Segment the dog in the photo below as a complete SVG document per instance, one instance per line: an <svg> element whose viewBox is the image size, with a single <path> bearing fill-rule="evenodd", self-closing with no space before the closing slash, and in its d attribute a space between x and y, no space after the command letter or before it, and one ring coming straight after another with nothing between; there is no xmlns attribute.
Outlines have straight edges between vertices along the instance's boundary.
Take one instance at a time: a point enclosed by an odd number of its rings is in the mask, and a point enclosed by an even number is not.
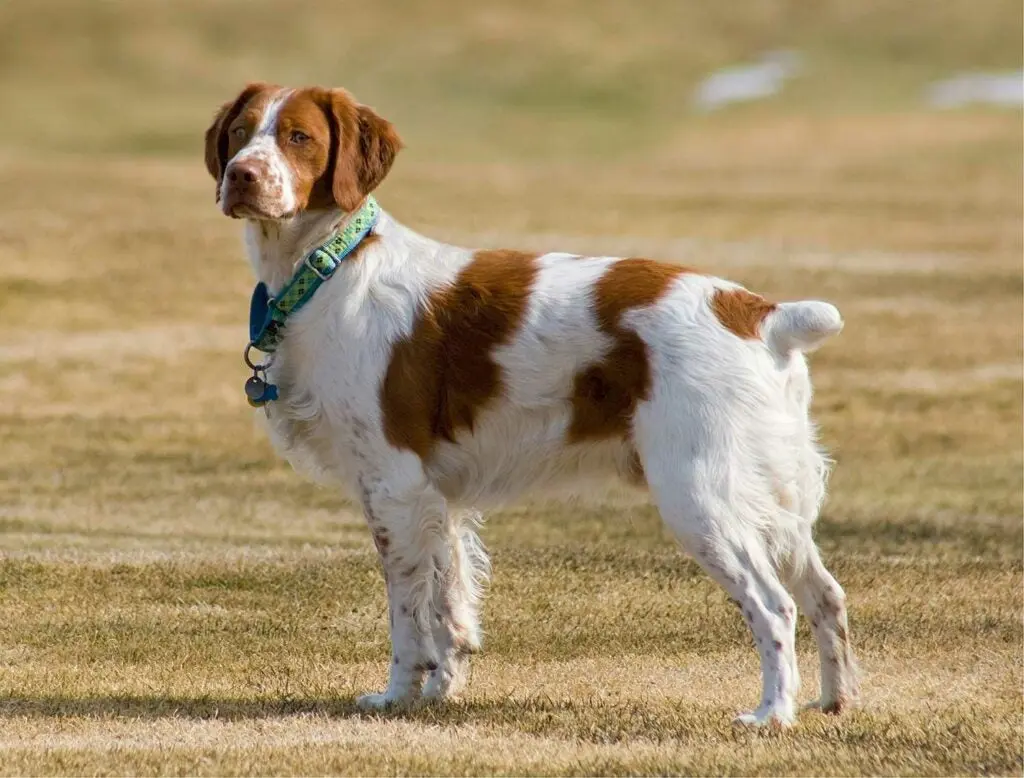
<svg viewBox="0 0 1024 778"><path fill-rule="evenodd" d="M836 713L857 700L857 678L843 590L822 562L811 533L825 495L830 462L816 443L816 429L809 416L811 388L805 355L843 328L838 309L820 301L773 303L736 284L672 264L645 259L461 248L420 236L380 209L371 193L385 179L402 144L392 124L342 89L290 88L255 82L220 108L205 135L205 161L223 214L243 221L247 254L259 284L253 298L246 393L262 414L275 447L297 470L347 490L361 505L380 558L388 595L392 657L387 688L357 700L366 709L454 696L466 685L469 656L481 649L478 611L490 564L477 534L478 509L546 488L574 488L611 474L645 489L684 548L738 605L760 654L763 688L759 706L736 720L748 725L793 724L799 680L794 647L797 605L808 615L821 659L820 709ZM265 361L255 361L255 349L272 352Z"/></svg>

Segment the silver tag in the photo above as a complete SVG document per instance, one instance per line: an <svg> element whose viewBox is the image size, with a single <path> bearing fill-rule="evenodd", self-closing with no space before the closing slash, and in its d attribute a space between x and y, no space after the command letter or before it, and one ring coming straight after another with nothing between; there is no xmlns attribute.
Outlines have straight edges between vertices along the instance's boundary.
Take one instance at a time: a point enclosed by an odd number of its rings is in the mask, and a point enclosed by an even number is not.
<svg viewBox="0 0 1024 778"><path fill-rule="evenodd" d="M254 375L247 380L244 386L245 393L248 398L255 401L260 399L264 396L266 389L266 382L262 379Z"/></svg>

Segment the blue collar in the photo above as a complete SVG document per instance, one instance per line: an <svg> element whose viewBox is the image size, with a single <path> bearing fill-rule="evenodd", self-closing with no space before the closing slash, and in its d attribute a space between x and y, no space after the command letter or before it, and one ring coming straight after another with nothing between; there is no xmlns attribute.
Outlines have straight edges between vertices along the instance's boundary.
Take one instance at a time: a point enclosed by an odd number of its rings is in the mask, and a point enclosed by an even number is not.
<svg viewBox="0 0 1024 778"><path fill-rule="evenodd" d="M328 280L373 228L379 219L380 208L375 199L370 195L361 208L349 221L345 228L307 255L291 278L275 298L271 298L265 283L259 282L253 291L250 306L249 341L244 358L254 375L246 382L246 393L251 404L259 406L277 398L277 388L259 377L270 363L256 364L249 359L249 352L253 349L272 355L281 343L288 318L306 305L320 286Z"/></svg>

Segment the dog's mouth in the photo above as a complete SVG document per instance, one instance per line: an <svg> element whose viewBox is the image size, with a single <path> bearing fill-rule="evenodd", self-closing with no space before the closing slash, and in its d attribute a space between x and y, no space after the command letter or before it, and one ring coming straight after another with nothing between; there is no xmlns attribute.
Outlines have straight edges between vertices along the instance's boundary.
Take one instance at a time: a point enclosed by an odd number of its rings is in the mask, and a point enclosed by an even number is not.
<svg viewBox="0 0 1024 778"><path fill-rule="evenodd" d="M243 218L264 220L272 218L269 214L264 211L246 203L238 203L225 209L227 215L238 220Z"/></svg>
<svg viewBox="0 0 1024 778"><path fill-rule="evenodd" d="M293 216L294 212L276 212L249 201L237 200L224 203L223 212L228 216L235 219L246 219L264 221L276 221L285 220Z"/></svg>

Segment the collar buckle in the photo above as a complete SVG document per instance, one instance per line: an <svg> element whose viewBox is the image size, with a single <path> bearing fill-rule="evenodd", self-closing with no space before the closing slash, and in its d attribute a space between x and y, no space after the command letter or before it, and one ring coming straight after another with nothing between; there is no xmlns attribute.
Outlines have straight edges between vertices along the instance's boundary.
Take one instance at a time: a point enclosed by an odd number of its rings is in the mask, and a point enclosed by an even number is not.
<svg viewBox="0 0 1024 778"><path fill-rule="evenodd" d="M303 260L303 264L319 278L322 282L326 282L330 276L323 273L312 263L312 259L317 253L318 250L307 255Z"/></svg>

